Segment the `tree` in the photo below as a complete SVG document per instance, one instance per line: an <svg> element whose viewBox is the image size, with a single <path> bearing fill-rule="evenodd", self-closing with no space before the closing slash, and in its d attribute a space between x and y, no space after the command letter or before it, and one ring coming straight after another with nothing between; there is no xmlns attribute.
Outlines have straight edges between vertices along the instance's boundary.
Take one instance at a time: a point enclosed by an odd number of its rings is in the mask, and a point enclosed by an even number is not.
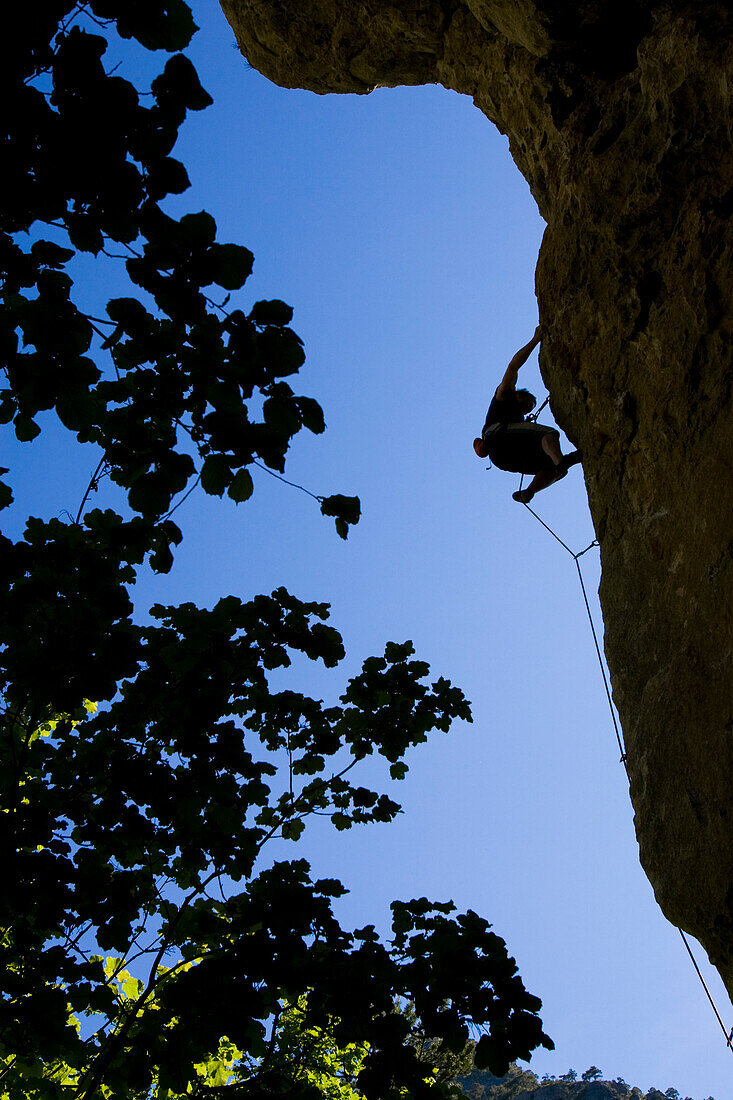
<svg viewBox="0 0 733 1100"><path fill-rule="evenodd" d="M0 346L7 385L0 395L0 419L26 444L40 433L39 413L51 412L79 442L96 445L99 461L74 517L28 520L22 539L0 538L0 567L5 595L0 612L0 786L6 887L0 900L0 953L7 978L0 1002L0 1084L6 1097L171 1098L226 1088L233 1094L333 1095L326 1071L283 1054L306 1041L339 1053L339 1071L366 1097L443 1095L446 1086L426 1071L395 1002L411 1001L422 1032L456 1053L476 1034L475 1062L498 1071L549 1041L506 947L482 917L424 899L393 903L392 936L384 943L371 925L353 932L340 928L331 904L345 889L338 880L313 880L303 859L272 863L266 845L277 836L296 843L313 814L329 816L336 829L394 818L400 807L386 794L358 784L354 769L370 754L381 757L395 780L405 776L407 750L471 712L461 692L414 657L411 643L391 643L343 685L333 706L293 689L272 691L268 676L301 655L335 669L345 652L324 604L303 602L283 589L245 601L226 595L212 609L155 604L145 625L132 597L140 570L167 573L183 534L170 517L193 488L242 504L252 494L251 464L282 473L291 441L301 429L323 432L323 414L315 399L294 393L288 382L304 362L301 342L289 326L293 310L280 300L229 306L251 272L253 257L244 246L217 242L215 220L205 211L170 217L163 200L189 186L185 167L170 155L184 116L211 102L183 50L196 28L184 0L50 0L20 9L2 69L7 115L6 203L0 224L0 260L3 276ZM125 291L93 315L74 279L80 254L124 266ZM172 55L144 93L104 61L110 42L125 63L133 43ZM358 498L313 494L342 537L359 517ZM88 506L101 484L120 495L119 509ZM360 1052L347 1072L344 1052ZM6 484L0 507L13 501Z"/></svg>
<svg viewBox="0 0 733 1100"><path fill-rule="evenodd" d="M368 1052L367 1043L355 1043L340 1047L334 1037L334 1020L325 1028L307 1027L305 1023L308 995L303 995L295 1005L284 1004L275 1029L275 1041L266 1077L259 1068L258 1091L279 1091L283 1081L287 1091L291 1091L293 1079L317 1096L324 1097L328 1100L356 1100L355 1084Z"/></svg>
<svg viewBox="0 0 733 1100"><path fill-rule="evenodd" d="M595 1066L592 1066L582 1073L581 1077L582 1081L591 1081L600 1079L602 1076L602 1071Z"/></svg>
<svg viewBox="0 0 733 1100"><path fill-rule="evenodd" d="M472 1039L461 1049L456 1051L443 1041L427 1035L416 1015L414 1003L409 1003L403 1006L396 1005L395 1009L403 1015L409 1025L407 1041L414 1049L420 1062L426 1067L430 1076L436 1083L451 1086L455 1094L460 1097L463 1093L460 1080L467 1077L473 1071L476 1042Z"/></svg>
<svg viewBox="0 0 733 1100"><path fill-rule="evenodd" d="M461 1076L458 1080L462 1093L471 1097L475 1100L515 1100L528 1094L541 1091L541 1084L537 1076L529 1070L523 1070L515 1063L511 1063L506 1073L498 1078L486 1070L472 1070L467 1077ZM550 1081L549 1076L542 1080Z"/></svg>

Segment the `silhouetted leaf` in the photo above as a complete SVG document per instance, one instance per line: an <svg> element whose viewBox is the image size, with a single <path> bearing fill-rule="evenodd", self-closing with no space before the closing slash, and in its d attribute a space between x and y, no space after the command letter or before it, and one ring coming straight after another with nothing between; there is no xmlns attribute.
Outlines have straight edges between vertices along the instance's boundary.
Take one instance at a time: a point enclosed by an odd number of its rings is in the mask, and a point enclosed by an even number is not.
<svg viewBox="0 0 733 1100"><path fill-rule="evenodd" d="M134 38L149 50L161 49L171 52L186 48L197 28L188 5L182 0L168 0L154 4L147 0L125 0L123 5L116 0L90 0L90 5L95 14L103 19L115 19L117 32L124 38Z"/></svg>
<svg viewBox="0 0 733 1100"><path fill-rule="evenodd" d="M53 267L61 267L74 257L74 251L63 247L53 242L42 240L38 240L33 243L31 247L31 255L36 262L42 265Z"/></svg>
<svg viewBox="0 0 733 1100"><path fill-rule="evenodd" d="M169 481L163 474L154 471L138 478L131 486L128 495L128 501L131 508L145 516L154 516L161 515L169 508L171 499L171 486Z"/></svg>
<svg viewBox="0 0 733 1100"><path fill-rule="evenodd" d="M302 419L303 425L315 434L321 434L325 429L325 422L322 409L318 402L311 398L305 397L300 397L295 400Z"/></svg>
<svg viewBox="0 0 733 1100"><path fill-rule="evenodd" d="M17 414L14 420L14 428L17 439L22 442L31 441L40 434L40 429L36 423L29 417L22 414Z"/></svg>
<svg viewBox="0 0 733 1100"><path fill-rule="evenodd" d="M335 517L336 529L341 538L346 539L348 534L348 526L358 523L361 513L359 497L347 497L340 494L335 494L321 500L321 511L323 515Z"/></svg>
<svg viewBox="0 0 733 1100"><path fill-rule="evenodd" d="M228 462L221 455L214 455L206 458L203 464L201 472L201 485L205 492L211 495L222 496L225 490L232 480L232 473Z"/></svg>
<svg viewBox="0 0 733 1100"><path fill-rule="evenodd" d="M123 327L124 331L134 332L142 325L148 323L152 318L143 305L138 299L127 297L109 300L106 309L109 317Z"/></svg>
<svg viewBox="0 0 733 1100"><path fill-rule="evenodd" d="M1 510L11 505L13 501L13 494L11 489L8 485L1 481L0 482L0 510ZM0 474L4 474L9 473L8 468L0 468Z"/></svg>
<svg viewBox="0 0 733 1100"><path fill-rule="evenodd" d="M216 221L206 210L195 213L187 214L182 217L178 223L173 223L171 227L173 239L191 250L198 249L213 245L216 232Z"/></svg>
<svg viewBox="0 0 733 1100"><path fill-rule="evenodd" d="M305 830L305 826L303 822L297 818L283 823L281 828L282 838L297 841Z"/></svg>
<svg viewBox="0 0 733 1100"><path fill-rule="evenodd" d="M101 229L93 220L82 215L69 215L66 219L66 225L70 241L76 249L97 255L104 246L104 238Z"/></svg>
<svg viewBox="0 0 733 1100"><path fill-rule="evenodd" d="M253 486L252 477L246 469L242 469L237 472L228 488L228 496L237 503L246 501L251 497L253 490Z"/></svg>
<svg viewBox="0 0 733 1100"><path fill-rule="evenodd" d="M207 254L207 274L211 281L229 290L239 289L252 272L254 256L246 247L234 244L213 244Z"/></svg>
<svg viewBox="0 0 733 1100"><path fill-rule="evenodd" d="M177 160L171 157L165 157L150 164L147 173L147 187L149 195L154 199L158 200L170 194L181 194L190 187L190 181L185 167Z"/></svg>
<svg viewBox="0 0 733 1100"><path fill-rule="evenodd" d="M204 109L214 103L211 97L201 86L196 70L189 58L182 54L177 54L168 60L161 75L152 82L151 89L158 103L164 107L169 104L175 107L197 111Z"/></svg>
<svg viewBox="0 0 733 1100"><path fill-rule="evenodd" d="M289 324L293 316L293 308L280 300L264 300L256 302L250 311L249 319L259 325L269 325L284 326Z"/></svg>

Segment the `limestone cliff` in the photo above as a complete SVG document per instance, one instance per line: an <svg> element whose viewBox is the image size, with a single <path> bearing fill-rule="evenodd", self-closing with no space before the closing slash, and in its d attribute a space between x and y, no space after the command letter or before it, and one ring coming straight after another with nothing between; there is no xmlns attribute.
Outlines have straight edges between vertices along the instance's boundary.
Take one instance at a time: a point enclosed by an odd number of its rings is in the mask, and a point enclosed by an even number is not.
<svg viewBox="0 0 733 1100"><path fill-rule="evenodd" d="M585 479L603 562L602 598L606 650L625 737L641 859L665 915L701 940L733 995L733 678L731 674L733 601L732 347L733 85L733 15L726 0L345 0L221 0L249 63L279 84L322 92L367 92L380 85L438 83L467 95L509 138L511 151L547 223L535 277L541 317L550 330L542 346L541 364L557 421L585 454Z"/></svg>

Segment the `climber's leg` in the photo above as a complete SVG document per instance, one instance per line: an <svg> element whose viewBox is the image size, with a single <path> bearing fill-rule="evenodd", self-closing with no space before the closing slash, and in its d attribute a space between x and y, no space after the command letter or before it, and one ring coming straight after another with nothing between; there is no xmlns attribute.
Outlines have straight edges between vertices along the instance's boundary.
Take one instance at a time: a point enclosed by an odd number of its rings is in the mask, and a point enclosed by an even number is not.
<svg viewBox="0 0 733 1100"><path fill-rule="evenodd" d="M513 499L521 503L529 503L535 494L560 479L566 476L567 470L572 466L582 461L582 453L579 449L566 456L560 455L560 462L552 469L543 469L536 473L532 481L526 489L516 491L513 495ZM544 437L542 442L544 447Z"/></svg>
<svg viewBox="0 0 733 1100"><path fill-rule="evenodd" d="M513 499L521 503L529 503L535 494L548 486L558 479L558 474L552 470L541 470L534 476L532 481L526 489L520 490L513 493ZM564 473L559 475L564 477Z"/></svg>
<svg viewBox="0 0 733 1100"><path fill-rule="evenodd" d="M556 480L565 475L569 468L582 460L582 451L576 450L567 455L563 456L560 446L559 440L559 436L557 432L549 432L542 437L541 444L542 450L550 459L553 463L555 467L557 475Z"/></svg>
<svg viewBox="0 0 733 1100"><path fill-rule="evenodd" d="M541 445L544 452L552 461L556 467L562 462L563 456L560 446L559 435L556 431L549 431L542 436Z"/></svg>
<svg viewBox="0 0 733 1100"><path fill-rule="evenodd" d="M581 450L575 450L562 458L561 467L566 471L572 466L581 462L583 455Z"/></svg>

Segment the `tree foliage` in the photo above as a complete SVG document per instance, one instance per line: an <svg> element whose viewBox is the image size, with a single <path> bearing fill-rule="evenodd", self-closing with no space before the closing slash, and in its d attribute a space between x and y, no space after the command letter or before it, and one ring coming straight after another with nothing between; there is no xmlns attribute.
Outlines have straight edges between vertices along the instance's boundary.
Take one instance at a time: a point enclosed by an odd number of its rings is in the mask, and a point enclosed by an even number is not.
<svg viewBox="0 0 733 1100"><path fill-rule="evenodd" d="M4 59L7 195L0 225L2 389L0 418L23 444L36 438L50 410L75 440L96 445L99 462L74 517L29 518L22 538L0 537L0 567L5 597L0 608L0 782L5 889L0 897L0 952L5 979L0 997L0 1095L10 1098L173 1098L190 1094L351 1097L332 1083L370 1098L439 1096L445 1086L426 1071L395 1002L411 1001L422 1031L457 1053L476 1032L476 1062L498 1070L549 1041L504 943L481 917L426 900L393 903L392 935L384 942L371 926L348 932L337 923L332 902L346 891L338 880L313 880L303 859L272 861L265 848L274 837L297 842L312 815L328 816L336 828L392 820L400 808L387 794L358 784L354 770L369 754L382 757L394 778L403 778L407 750L471 712L461 692L414 657L411 643L390 643L345 684L335 705L270 683L297 655L335 669L345 654L325 604L304 602L282 589L246 600L227 595L212 608L154 605L144 624L132 601L139 571L169 572L182 532L170 516L194 487L241 504L253 493L252 464L283 472L289 444L301 429L324 431L321 407L286 383L305 359L289 306L278 300L228 307L253 267L246 247L217 241L215 220L206 211L171 217L164 200L187 189L188 173L171 154L185 114L211 102L184 50L196 28L184 0L49 0L17 9L17 27ZM108 301L104 319L91 314L74 277L81 253L123 265L126 292ZM106 59L122 38L170 55L146 92L137 89ZM342 537L360 516L356 497L316 497ZM118 491L119 509L87 506L103 478ZM317 1067L293 1055L310 1044L321 1052ZM11 504L11 488L3 487L0 508Z"/></svg>

